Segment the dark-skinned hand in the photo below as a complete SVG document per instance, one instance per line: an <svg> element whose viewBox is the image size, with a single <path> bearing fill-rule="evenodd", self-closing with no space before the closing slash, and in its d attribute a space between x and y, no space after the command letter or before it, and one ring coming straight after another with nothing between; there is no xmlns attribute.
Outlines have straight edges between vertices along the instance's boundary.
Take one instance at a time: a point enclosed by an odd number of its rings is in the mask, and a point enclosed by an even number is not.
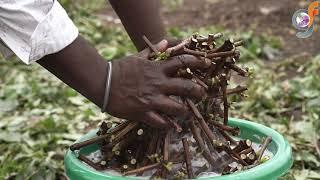
<svg viewBox="0 0 320 180"><path fill-rule="evenodd" d="M121 118L143 122L151 126L161 128L165 128L169 127L169 123L159 114L163 114L173 116L178 116L187 114L188 110L187 106L169 97L171 95L191 98L200 99L205 95L205 91L203 87L191 81L191 80L173 77L179 68L201 69L209 67L210 62L198 59L197 57L189 55L183 55L172 57L164 61L151 61L147 59L150 49L146 49L137 54L113 61L113 68L110 92L107 108L107 112L112 115ZM167 48L168 43L165 39L156 45L157 49L162 52Z"/></svg>

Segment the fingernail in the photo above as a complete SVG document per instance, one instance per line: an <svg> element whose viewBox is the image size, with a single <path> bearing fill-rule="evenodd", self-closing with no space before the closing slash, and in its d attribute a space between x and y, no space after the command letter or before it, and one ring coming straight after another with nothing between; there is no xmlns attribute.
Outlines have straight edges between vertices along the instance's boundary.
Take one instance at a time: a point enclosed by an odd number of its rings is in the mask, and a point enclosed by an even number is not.
<svg viewBox="0 0 320 180"><path fill-rule="evenodd" d="M164 39L162 40L157 44L164 45L168 43L167 40Z"/></svg>
<svg viewBox="0 0 320 180"><path fill-rule="evenodd" d="M207 67L210 67L211 63L211 60L207 58L204 59Z"/></svg>
<svg viewBox="0 0 320 180"><path fill-rule="evenodd" d="M207 99L208 95L207 92L205 92L202 98L202 100L203 100Z"/></svg>
<svg viewBox="0 0 320 180"><path fill-rule="evenodd" d="M167 48L168 44L167 40L163 39L165 40L161 40L157 45L158 48L157 49L161 52L165 51Z"/></svg>
<svg viewBox="0 0 320 180"><path fill-rule="evenodd" d="M168 40L164 39L159 42L161 43L166 43L167 41Z"/></svg>

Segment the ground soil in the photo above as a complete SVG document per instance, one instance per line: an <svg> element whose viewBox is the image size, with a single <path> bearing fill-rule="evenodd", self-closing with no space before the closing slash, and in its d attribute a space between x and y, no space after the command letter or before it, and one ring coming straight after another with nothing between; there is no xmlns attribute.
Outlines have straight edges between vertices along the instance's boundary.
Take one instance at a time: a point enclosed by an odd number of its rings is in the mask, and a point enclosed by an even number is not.
<svg viewBox="0 0 320 180"><path fill-rule="evenodd" d="M274 36L280 37L284 45L282 52L281 58L286 57L296 56L302 53L312 55L316 55L320 50L317 41L320 37L320 32L315 32L310 38L304 39L300 39L295 36L296 30L292 27L291 20L293 14L297 9L307 8L307 1L299 0L234 0L183 0L181 5L169 9L163 6L162 11L164 22L168 27L176 26L181 27L199 27L213 25L218 25L230 30L240 29L246 31L251 30L257 33L265 33ZM118 18L117 17L110 6L107 6L100 15L105 20L115 23L119 23L119 20L113 20Z"/></svg>
<svg viewBox="0 0 320 180"><path fill-rule="evenodd" d="M297 9L306 9L308 6L308 0L180 0L182 3L175 7L168 8L168 5L163 5L161 10L165 26L167 27L192 27L217 26L222 27L231 31L234 30L252 31L258 34L265 34L277 37L281 39L283 46L281 53L274 60L291 59L299 61L303 61L320 53L320 49L318 39L320 39L320 31L314 32L312 36L306 39L300 39L296 37L296 31L292 24L292 16ZM98 15L107 25L116 25L121 26L121 22L109 4L104 9L99 12ZM297 73L296 69L286 70L287 76L283 79L289 79L295 77ZM295 110L290 114L294 114L295 119L300 119L301 115L301 110ZM316 30L320 23L320 15L316 20ZM171 1L169 0L162 0L162 2ZM269 61L265 61L267 65Z"/></svg>
<svg viewBox="0 0 320 180"><path fill-rule="evenodd" d="M299 53L307 52L313 55L317 54L320 50L316 40L320 38L320 32L315 32L311 38L305 39L300 39L295 36L296 31L292 26L291 21L293 13L298 9L307 8L308 4L304 1L282 0L227 0L229 1L220 0L203 1L203 3L198 3L202 1L186 0L183 7L172 13L167 13L168 19L170 20L168 24L187 25L204 26L210 24L217 24L232 30L240 28L244 30L252 30L258 33L265 33L280 37L284 43L283 55L286 57L296 55ZM191 17L184 17L180 14L186 15Z"/></svg>

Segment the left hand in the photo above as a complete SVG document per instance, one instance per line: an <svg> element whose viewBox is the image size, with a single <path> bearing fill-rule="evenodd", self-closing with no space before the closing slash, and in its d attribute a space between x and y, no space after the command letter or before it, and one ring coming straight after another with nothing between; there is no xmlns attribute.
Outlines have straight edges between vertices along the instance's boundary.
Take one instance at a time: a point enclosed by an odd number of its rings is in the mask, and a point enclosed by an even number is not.
<svg viewBox="0 0 320 180"><path fill-rule="evenodd" d="M154 127L163 128L171 127L170 125L160 114L175 116L182 116L189 113L188 107L185 105L169 97L171 95L191 98L200 99L205 95L205 91L203 87L188 79L174 77L178 69L190 67L190 69L207 68L209 67L210 63L191 55L183 55L172 57L165 61L150 61L147 58L151 50L147 49L135 55L126 57L113 61L113 70L111 83L110 94L107 110L108 113L114 116L130 120L143 122ZM156 46L159 51L164 51L167 46L167 41L162 41Z"/></svg>

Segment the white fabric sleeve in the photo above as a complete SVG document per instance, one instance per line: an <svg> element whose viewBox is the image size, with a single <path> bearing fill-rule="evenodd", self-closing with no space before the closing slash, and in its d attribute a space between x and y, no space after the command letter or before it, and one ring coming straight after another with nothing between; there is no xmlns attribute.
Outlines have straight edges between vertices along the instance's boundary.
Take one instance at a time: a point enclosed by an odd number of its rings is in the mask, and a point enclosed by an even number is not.
<svg viewBox="0 0 320 180"><path fill-rule="evenodd" d="M4 57L5 58L7 59L13 56L14 54L9 48L5 46L5 45L1 40L0 38L0 52Z"/></svg>
<svg viewBox="0 0 320 180"><path fill-rule="evenodd" d="M58 52L73 42L78 35L78 30L63 8L57 0L0 0L0 38L5 45L7 47L24 62L28 64L41 58L46 55Z"/></svg>

